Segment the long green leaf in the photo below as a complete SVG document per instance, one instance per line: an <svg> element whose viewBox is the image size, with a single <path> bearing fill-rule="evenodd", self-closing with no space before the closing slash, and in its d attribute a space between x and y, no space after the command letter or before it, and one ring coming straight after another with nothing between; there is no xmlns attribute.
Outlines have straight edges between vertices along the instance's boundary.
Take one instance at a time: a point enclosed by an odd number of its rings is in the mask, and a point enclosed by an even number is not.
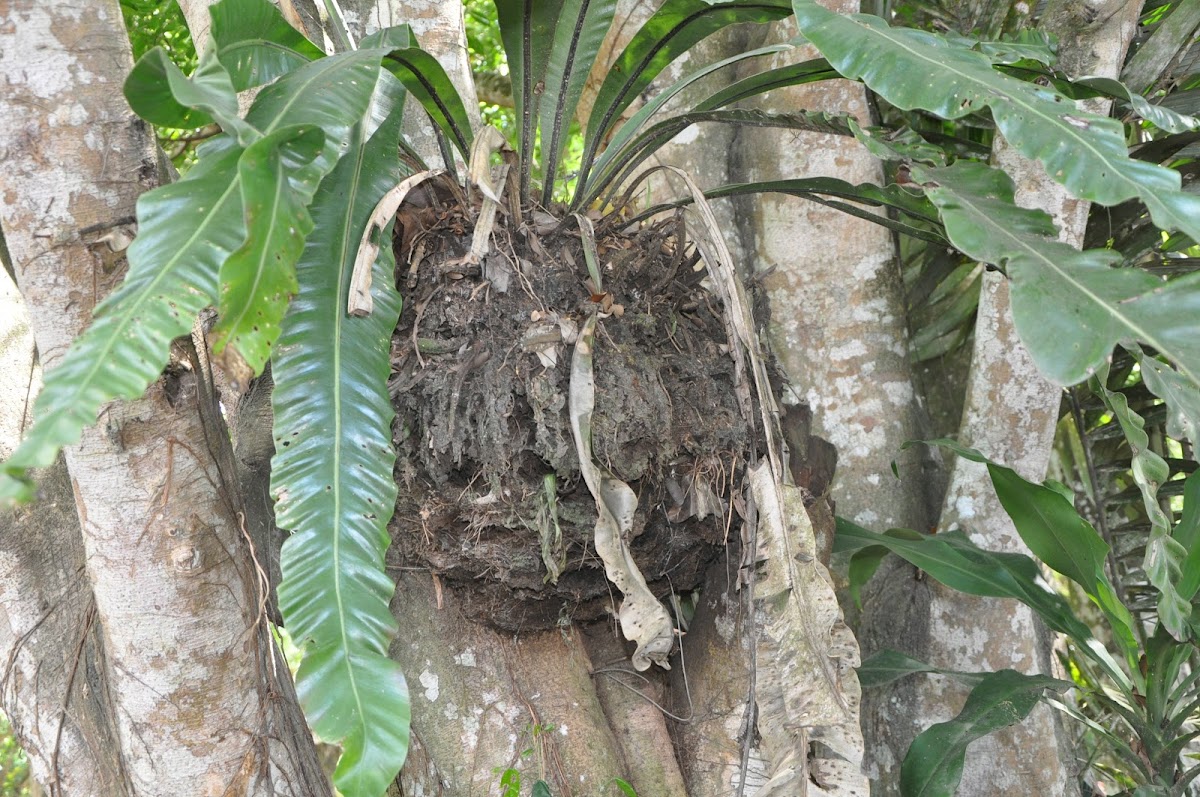
<svg viewBox="0 0 1200 797"><path fill-rule="evenodd" d="M665 119L655 124L624 145L618 154L611 148L618 145L616 140L597 162L594 176L580 200L581 206L589 206L608 189L607 198L625 186L626 182L649 157L685 129L694 124L716 123L750 127L773 127L848 135L848 130L844 119L821 112L790 114L778 114L752 109L733 109L689 113ZM625 132L627 125L622 127L618 135Z"/></svg>
<svg viewBox="0 0 1200 797"><path fill-rule="evenodd" d="M1187 600L1192 600L1200 588L1200 470L1188 476L1184 485L1182 515L1172 534L1173 538L1188 551L1183 567L1183 574L1178 585L1179 592Z"/></svg>
<svg viewBox="0 0 1200 797"><path fill-rule="evenodd" d="M281 129L247 149L238 168L248 237L220 268L219 321L214 349L219 355L230 341L253 374L260 373L268 360L290 297L298 290L294 267L312 223L307 210L321 178L330 170L348 141L350 128L368 107L379 73L378 60L383 51L365 51L327 59L288 74L261 92L247 116L248 121L273 119L302 105L304 116L320 125L289 136ZM235 375L241 364L226 353L226 363ZM270 157L273 150L283 157Z"/></svg>
<svg viewBox="0 0 1200 797"><path fill-rule="evenodd" d="M76 340L59 365L48 371L34 410L35 422L16 451L4 465L0 485L0 501L28 501L34 497L33 484L25 471L51 465L61 448L79 440L83 427L94 422L102 404L115 398L138 398L166 366L171 340L187 333L197 313L216 299L218 266L245 238L236 173L241 149L226 135L201 148L198 163L178 182L143 194L138 201L139 234L128 250L129 272L121 286L97 308L92 325ZM195 219L192 225L180 225L181 218Z"/></svg>
<svg viewBox="0 0 1200 797"><path fill-rule="evenodd" d="M1151 103L1138 93L1133 92L1120 81L1108 77L1090 76L1074 81L1075 85L1093 89L1100 95L1110 97L1133 109L1136 114L1164 131L1175 134L1200 129L1200 120L1193 116L1183 114L1165 106Z"/></svg>
<svg viewBox="0 0 1200 797"><path fill-rule="evenodd" d="M956 791L962 775L967 747L971 742L995 731L1022 721L1034 707L1046 689L1061 691L1071 687L1071 683L1041 675L1027 675L1011 669L986 674L972 690L962 710L953 720L931 726L913 741L901 767L901 789L904 797L952 797Z"/></svg>
<svg viewBox="0 0 1200 797"><path fill-rule="evenodd" d="M591 169L596 175L586 192L581 191L580 205L585 204L599 192L613 171L626 166L629 155L626 146L649 120L655 114L668 102L688 87L717 71L746 59L776 53L787 49L787 45L773 45L736 54L690 73L663 90L656 92L655 96L619 127Z"/></svg>
<svg viewBox="0 0 1200 797"><path fill-rule="evenodd" d="M946 241L932 226L937 224L936 211L922 198L911 194L894 184L882 188L870 183L855 185L836 178L819 177L754 183L729 184L705 192L706 198L713 199L763 193L781 193L834 207L844 212L938 245L945 245ZM655 206L633 217L631 223L677 207L688 206L693 200L687 197L676 201ZM912 218L922 226L893 219L882 214L871 212L852 202L871 207L884 207L897 210ZM850 201L844 202L823 197L833 197Z"/></svg>
<svg viewBox="0 0 1200 797"><path fill-rule="evenodd" d="M1110 547L1074 507L1072 499L1049 484L1037 484L1027 481L1010 468L991 461L974 449L965 448L953 440L941 439L927 442L949 448L960 456L985 465L998 498L1024 543L1037 558L1052 569L1075 581L1104 612L1126 656L1136 657L1137 645L1133 630L1135 621L1128 610L1118 599L1104 571L1104 562Z"/></svg>
<svg viewBox="0 0 1200 797"><path fill-rule="evenodd" d="M802 33L845 77L861 80L890 103L904 110L922 109L952 121L989 107L999 130L1020 153L1043 164L1048 174L1078 197L1110 206L1137 197L1144 202L1159 227L1181 230L1200 241L1200 197L1182 192L1179 172L1128 158L1123 124L1115 120L1079 110L1070 101L1049 88L1025 82L996 71L986 55L950 42L936 34L920 30L893 28L877 17L862 14L840 15L824 9L813 0L794 0L794 8Z"/></svg>
<svg viewBox="0 0 1200 797"><path fill-rule="evenodd" d="M417 47L392 50L384 59L383 66L399 78L406 88L422 105L434 123L456 146L464 159L469 159L473 134L462 100L445 71L434 57Z"/></svg>
<svg viewBox="0 0 1200 797"><path fill-rule="evenodd" d="M242 91L271 81L325 55L322 49L310 41L288 23L274 5L266 0L222 0L209 8L212 20L211 36L217 57L228 71L235 89Z"/></svg>
<svg viewBox="0 0 1200 797"><path fill-rule="evenodd" d="M616 0L567 0L555 28L553 45L546 68L545 83L546 90L539 113L543 142L542 154L544 162L542 204L548 207L551 200L558 163L566 143L568 129L575 114L582 91L616 12Z"/></svg>
<svg viewBox="0 0 1200 797"><path fill-rule="evenodd" d="M976 547L959 529L930 536L904 529L904 536L872 532L838 517L834 551L853 551L870 545L882 545L923 570L936 580L956 590L977 596L1015 598L1036 611L1050 628L1073 638L1083 644L1093 638L1090 629L1077 618L1063 599L1042 585L1036 562L1022 554L990 552Z"/></svg>
<svg viewBox="0 0 1200 797"><path fill-rule="evenodd" d="M879 687L893 682L912 674L923 673L944 675L972 685L980 682L987 674L983 673L970 673L944 669L926 663L891 649L885 649L878 652L863 662L857 670L860 685L864 688Z"/></svg>
<svg viewBox="0 0 1200 797"><path fill-rule="evenodd" d="M559 46L556 25L564 6L578 6L578 0L502 0L496 0L497 18L511 79L516 117L520 126L518 148L521 155L519 182L522 204L528 196L539 108L551 86L546 76L552 49ZM584 67L585 73L591 64L590 60Z"/></svg>
<svg viewBox="0 0 1200 797"><path fill-rule="evenodd" d="M161 47L155 47L144 54L134 66L124 85L125 96L134 112L147 121L159 126L181 128L197 128L216 121L225 132L237 135L243 146L249 145L256 136L238 116L237 96L229 75L221 63L210 53L206 53L192 77L185 77Z"/></svg>
<svg viewBox="0 0 1200 797"><path fill-rule="evenodd" d="M231 343L254 373L261 373L270 355L270 349L279 334L279 325L289 301L298 289L294 266L304 246L304 240L313 227L307 207L312 191L292 185L290 176L315 159L324 146L324 131L309 125L282 129L250 145L239 159L238 172L248 236L220 268L219 320L215 328L214 352L219 355Z"/></svg>
<svg viewBox="0 0 1200 797"><path fill-rule="evenodd" d="M1129 406L1126 396L1118 391L1110 391L1105 384L1108 370L1106 366L1089 384L1117 419L1131 450L1133 477L1143 497L1143 503L1151 528L1146 545L1144 569L1151 583L1160 593L1157 608L1159 622L1177 639L1187 639L1192 607L1190 602L1175 588L1182 576L1182 568L1189 551L1171 535L1171 523L1158 501L1158 489L1170 477L1170 470L1165 460L1151 449L1144 419Z"/></svg>
<svg viewBox="0 0 1200 797"><path fill-rule="evenodd" d="M695 111L715 110L762 94L775 89L841 77L824 58L810 60L757 73L724 87L696 106Z"/></svg>
<svg viewBox="0 0 1200 797"><path fill-rule="evenodd" d="M387 527L395 502L391 424L393 412L386 386L391 334L400 312L400 298L393 288L391 247L382 246L372 279L373 313L360 319L346 315L346 305L357 246L375 204L397 182L400 172L397 146L400 112L394 112L365 145L361 128L356 126L347 155L323 182L310 210L316 226L296 267L301 288L284 319L281 337L273 353L275 456L271 464L278 525L293 532L282 548L279 602L288 628L304 652L296 687L315 733L343 747L334 782L347 797L378 797L404 762L408 741L410 708L404 676L386 654L396 626L388 606L395 587L385 570L384 555L389 542Z"/></svg>
<svg viewBox="0 0 1200 797"><path fill-rule="evenodd" d="M742 22L770 22L786 17L790 10L786 0L738 0L715 4L699 0L666 0L634 36L615 62L597 94L586 126L584 151L578 184L580 188L586 185L591 164L605 136L621 114L664 68L698 42L729 25Z"/></svg>
<svg viewBox="0 0 1200 797"><path fill-rule="evenodd" d="M1104 579L1103 566L1109 547L1090 524L1078 514L1071 502L1054 489L1027 481L1010 468L994 463L987 463L988 471L1000 502L1022 538L1035 556L1050 567L1081 585L1089 595L1095 595L1098 582Z"/></svg>
<svg viewBox="0 0 1200 797"><path fill-rule="evenodd" d="M964 253L982 261L1005 266L1012 283L1012 310L1016 328L1040 370L1056 383L1073 384L1082 381L1107 361L1115 344L1128 339L1148 343L1173 362L1189 382L1200 387L1200 335L1195 335L1195 320L1200 312L1200 273L1167 282L1136 268L1114 268L1121 260L1119 253L1107 250L1080 251L1056 240L1053 223L1047 214L1013 205L1014 187L1008 175L982 164L959 162L947 168L935 169L913 166L913 177L926 185L926 194L940 210L951 242Z"/></svg>

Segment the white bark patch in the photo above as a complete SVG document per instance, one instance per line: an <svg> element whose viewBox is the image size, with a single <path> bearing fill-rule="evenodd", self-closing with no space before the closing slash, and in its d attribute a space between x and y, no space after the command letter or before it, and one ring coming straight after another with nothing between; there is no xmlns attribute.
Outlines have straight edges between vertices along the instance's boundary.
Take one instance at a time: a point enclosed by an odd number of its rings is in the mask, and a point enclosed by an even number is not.
<svg viewBox="0 0 1200 797"><path fill-rule="evenodd" d="M674 137L669 143L673 145L687 145L693 143L699 138L700 132L699 125L690 125Z"/></svg>
<svg viewBox="0 0 1200 797"><path fill-rule="evenodd" d="M463 720L461 728L461 742L464 751L474 751L478 743L480 727L480 718L483 712L483 708L475 708L472 715L466 716Z"/></svg>
<svg viewBox="0 0 1200 797"><path fill-rule="evenodd" d="M440 695L439 682L438 675L427 669L422 672L419 677L419 681L424 688L424 693L425 697L429 702L433 703L437 701Z"/></svg>
<svg viewBox="0 0 1200 797"><path fill-rule="evenodd" d="M901 408L905 408L911 405L914 399L914 392L911 382L906 381L885 382L881 386L884 393L893 405Z"/></svg>
<svg viewBox="0 0 1200 797"><path fill-rule="evenodd" d="M841 361L859 358L868 353L865 344L857 340L853 340L839 346L835 346L829 350L829 358L836 361Z"/></svg>
<svg viewBox="0 0 1200 797"><path fill-rule="evenodd" d="M866 528L872 528L878 523L879 519L878 513L871 509L865 509L854 515L854 522Z"/></svg>
<svg viewBox="0 0 1200 797"><path fill-rule="evenodd" d="M41 99L57 99L59 95L69 93L76 83L91 83L94 76L70 53L57 54L50 59L39 43L55 40L54 31L59 23L50 10L34 4L9 18L9 24L20 25L23 35L9 40L10 44L0 54L0 68L9 83L19 85ZM57 14L69 15L77 22L83 9L68 10L61 7L55 10Z"/></svg>
<svg viewBox="0 0 1200 797"><path fill-rule="evenodd" d="M465 667L473 668L476 667L476 662L474 650L470 648L468 648L461 653L453 657L456 664Z"/></svg>
<svg viewBox="0 0 1200 797"><path fill-rule="evenodd" d="M34 361L35 350L27 312L15 285L5 272L0 271L0 362L4 363L0 370L0 460L9 457L19 442L22 429L28 418L41 383L41 370ZM0 577L0 585L11 585L11 580ZM6 565L0 560L0 576L5 572Z"/></svg>
<svg viewBox="0 0 1200 797"><path fill-rule="evenodd" d="M959 495L955 499L953 504L956 516L961 522L975 518L975 503L974 498L970 495Z"/></svg>

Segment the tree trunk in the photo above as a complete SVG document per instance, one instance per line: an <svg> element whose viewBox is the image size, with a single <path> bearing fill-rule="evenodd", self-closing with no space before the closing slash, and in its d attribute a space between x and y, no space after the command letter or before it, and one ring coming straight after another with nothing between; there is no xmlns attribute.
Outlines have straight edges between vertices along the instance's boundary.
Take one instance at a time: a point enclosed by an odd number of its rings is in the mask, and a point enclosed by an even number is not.
<svg viewBox="0 0 1200 797"><path fill-rule="evenodd" d="M79 723L77 737L98 754L99 781L79 782L70 793L112 793L100 785L137 795L330 794L260 607L259 582L239 519L240 497L223 479L219 466L229 458L226 435L207 389L185 358L176 361L140 400L106 405L99 423L66 453L82 535L74 588L91 588L63 604L79 606L55 659L84 667L78 684L108 685L94 700L111 701L110 730ZM132 64L117 2L78 7L58 2L10 2L0 6L0 46L6 83L0 105L7 122L0 134L6 163L0 212L17 282L29 309L41 361L51 368L124 271L121 237L139 194L154 186L159 171L153 136L126 106L119 87ZM64 695L39 693L32 715L15 717L15 727L27 729L36 770L53 790L67 791L62 765L83 751L45 743L44 733L64 714ZM25 575L52 584L53 572Z"/></svg>
<svg viewBox="0 0 1200 797"><path fill-rule="evenodd" d="M118 749L100 631L90 587L86 582L82 538L66 465L60 457L54 466L39 474L41 499L36 507L0 510L0 649L9 663L0 674L0 702L28 756L31 778L37 782L51 784L51 794L104 794L123 797L132 793ZM8 261L0 279L0 457L6 457L16 448L41 378L27 312L7 271Z"/></svg>
<svg viewBox="0 0 1200 797"><path fill-rule="evenodd" d="M980 299L971 372L959 441L1015 468L1026 480L1044 479L1050 459L1063 388L1042 378L1013 328L1007 280L995 272L985 276ZM1027 672L1050 672L1054 667L1047 633L1028 608L1015 602L969 597L934 584L930 613L930 661L937 667L970 671L1012 668ZM959 795L1065 793L1073 777L1071 745L1050 708L1041 705L1024 722L981 739L970 748ZM1075 3L1050 3L1042 26L1060 38L1060 67L1072 75L1117 76L1137 24L1140 4L1115 0L1094 5L1086 15ZM964 528L975 543L987 549L1029 553L1000 504L983 465L957 458L939 523L941 529ZM1060 230L1059 239L1077 247L1082 245L1090 204L1074 198L1047 176L1041 165L1017 153L999 137L993 151L995 161L1017 182L1016 204L1050 212ZM949 718L965 699L966 691L958 684L935 675L914 709L897 708L888 717L900 729L908 717L920 717L924 726ZM1086 106L1092 113L1106 113L1109 103L1092 100Z"/></svg>

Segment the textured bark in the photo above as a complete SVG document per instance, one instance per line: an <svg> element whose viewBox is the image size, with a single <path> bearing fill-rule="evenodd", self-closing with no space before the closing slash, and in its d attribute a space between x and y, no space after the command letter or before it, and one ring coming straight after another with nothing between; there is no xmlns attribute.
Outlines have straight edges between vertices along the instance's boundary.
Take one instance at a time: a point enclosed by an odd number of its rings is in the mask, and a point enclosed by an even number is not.
<svg viewBox="0 0 1200 797"><path fill-rule="evenodd" d="M736 792L742 773L745 753L747 794L754 794L754 787L764 782L767 768L757 747L745 748L754 741L747 735L752 723L749 713L750 654L744 603L733 589L737 568L718 562L709 569L694 616L682 641L681 659L686 660L686 677L682 675L673 682L673 713L686 718L672 729L678 748L686 753L680 757L689 797L725 797Z"/></svg>
<svg viewBox="0 0 1200 797"><path fill-rule="evenodd" d="M494 793L501 771L512 767L523 774L523 783L545 778L555 795L601 795L611 777L630 778L591 681L592 664L580 633L573 628L507 637L462 618L451 590L440 591L431 575L404 572L392 607L401 624L401 638L392 646L392 656L403 665L413 700L413 735L421 751L407 762L400 776L403 795L444 794L453 796Z"/></svg>
<svg viewBox="0 0 1200 797"><path fill-rule="evenodd" d="M920 474L921 463L916 455L898 451L902 443L917 436L920 425L909 363L903 292L891 234L886 228L811 202L766 194L755 201L744 222L755 271L768 291L772 312L772 327L767 334L786 376L785 404L807 403L813 414L813 433L832 443L838 450L838 468L834 484L840 514L868 527L921 526L929 514L922 492L892 476L889 464L896 459L906 477ZM882 182L881 164L851 137L755 128L744 131L740 141L745 169L739 178L750 181L825 175L853 182ZM804 109L850 114L869 125L871 113L863 86L846 81L830 81L771 92L761 103L766 110L783 113ZM772 67L818 56L808 48L772 57ZM787 41L796 35L793 21L779 24L772 40ZM857 2L824 3L842 13L857 11Z"/></svg>
<svg viewBox="0 0 1200 797"><path fill-rule="evenodd" d="M36 507L0 510L0 662L0 705L27 754L34 781L50 784L50 794L101 794L125 797L130 791L113 725L101 636L84 570L84 551L71 486L63 459L39 475L41 499ZM29 418L26 412L41 380L27 314L10 277L0 273L0 459L12 453Z"/></svg>
<svg viewBox="0 0 1200 797"><path fill-rule="evenodd" d="M285 684L273 684L272 642L258 609L257 579L237 517L238 498L225 487L217 467L226 438L222 429L204 428L200 415L206 395L185 363L176 363L140 400L106 405L97 424L66 452L82 533L85 578L94 596L93 621L104 650L92 663L107 680L121 780L130 794L327 794L311 742ZM123 274L124 262L103 237L131 219L135 198L157 182L157 157L151 132L128 111L119 87L132 64L117 2L92 4L13 2L0 5L0 48L6 80L0 106L7 121L0 134L7 165L0 179L0 217L43 362L50 368L89 321L92 310ZM81 628L66 637L63 658L73 662L85 646Z"/></svg>
<svg viewBox="0 0 1200 797"><path fill-rule="evenodd" d="M959 440L999 462L1009 464L1025 478L1039 482L1047 473L1062 389L1041 377L1013 328L1007 280L994 272L985 276L980 299L973 357ZM968 671L1012 668L1027 672L1050 672L1052 665L1046 634L1029 609L1013 601L972 598L932 584L929 660L937 666ZM1058 738L1057 716L1040 705L1025 722L980 740L970 747L959 795L1024 794L1063 794L1073 777L1068 741ZM1137 23L1138 5L1115 0L1095 4L1087 14L1075 4L1050 4L1044 25L1061 38L1060 65L1072 74L1116 75ZM1029 553L998 500L983 465L959 459L955 463L939 524L940 529L964 528L977 544L988 549ZM996 163L1015 179L1017 204L1049 211L1060 228L1060 239L1077 247L1083 239L1089 204L1073 198L1036 163L1022 157L1001 139L993 150ZM882 713L899 739L953 715L965 699L965 689L943 678L932 678L915 704L889 703ZM1108 105L1092 103L1087 109L1104 114Z"/></svg>
<svg viewBox="0 0 1200 797"><path fill-rule="evenodd" d="M631 668L626 646L614 624L594 626L585 633L585 642L594 665L593 676L599 701L610 728L616 738L631 784L637 784L638 793L665 797L690 797L674 753L666 711L667 679L661 671L655 670L639 673Z"/></svg>

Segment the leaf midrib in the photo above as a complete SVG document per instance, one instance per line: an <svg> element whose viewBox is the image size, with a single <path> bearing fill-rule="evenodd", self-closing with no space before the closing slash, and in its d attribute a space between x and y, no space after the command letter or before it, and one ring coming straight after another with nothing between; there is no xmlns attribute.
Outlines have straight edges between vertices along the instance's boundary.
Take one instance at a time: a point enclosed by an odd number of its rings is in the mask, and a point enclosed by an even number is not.
<svg viewBox="0 0 1200 797"><path fill-rule="evenodd" d="M351 200L343 217L340 255L335 262L339 263L336 295L338 299L332 304L334 317L333 382L333 422L334 432L333 475L334 531L332 545L334 580L334 592L346 672L354 699L364 740L369 737L362 696L358 687L355 669L351 666L350 647L342 582L341 549L343 516L341 511L344 471L340 464L343 458L342 365L342 343L345 315L340 311L343 289L348 279L344 265L348 257L354 204ZM356 160L349 197L358 197L366 151L365 140L362 146L356 148Z"/></svg>
<svg viewBox="0 0 1200 797"><path fill-rule="evenodd" d="M233 180L214 205L211 212L179 251L139 293L123 315L117 317L119 322L100 349L101 355L94 358L93 365L82 379L75 382L76 388L70 395L78 395L84 392L98 373L109 361L109 356L118 341L124 338L124 331L143 305L155 291L155 287L168 278L176 275L176 266L214 219L224 207L231 193L240 188L240 175Z"/></svg>

